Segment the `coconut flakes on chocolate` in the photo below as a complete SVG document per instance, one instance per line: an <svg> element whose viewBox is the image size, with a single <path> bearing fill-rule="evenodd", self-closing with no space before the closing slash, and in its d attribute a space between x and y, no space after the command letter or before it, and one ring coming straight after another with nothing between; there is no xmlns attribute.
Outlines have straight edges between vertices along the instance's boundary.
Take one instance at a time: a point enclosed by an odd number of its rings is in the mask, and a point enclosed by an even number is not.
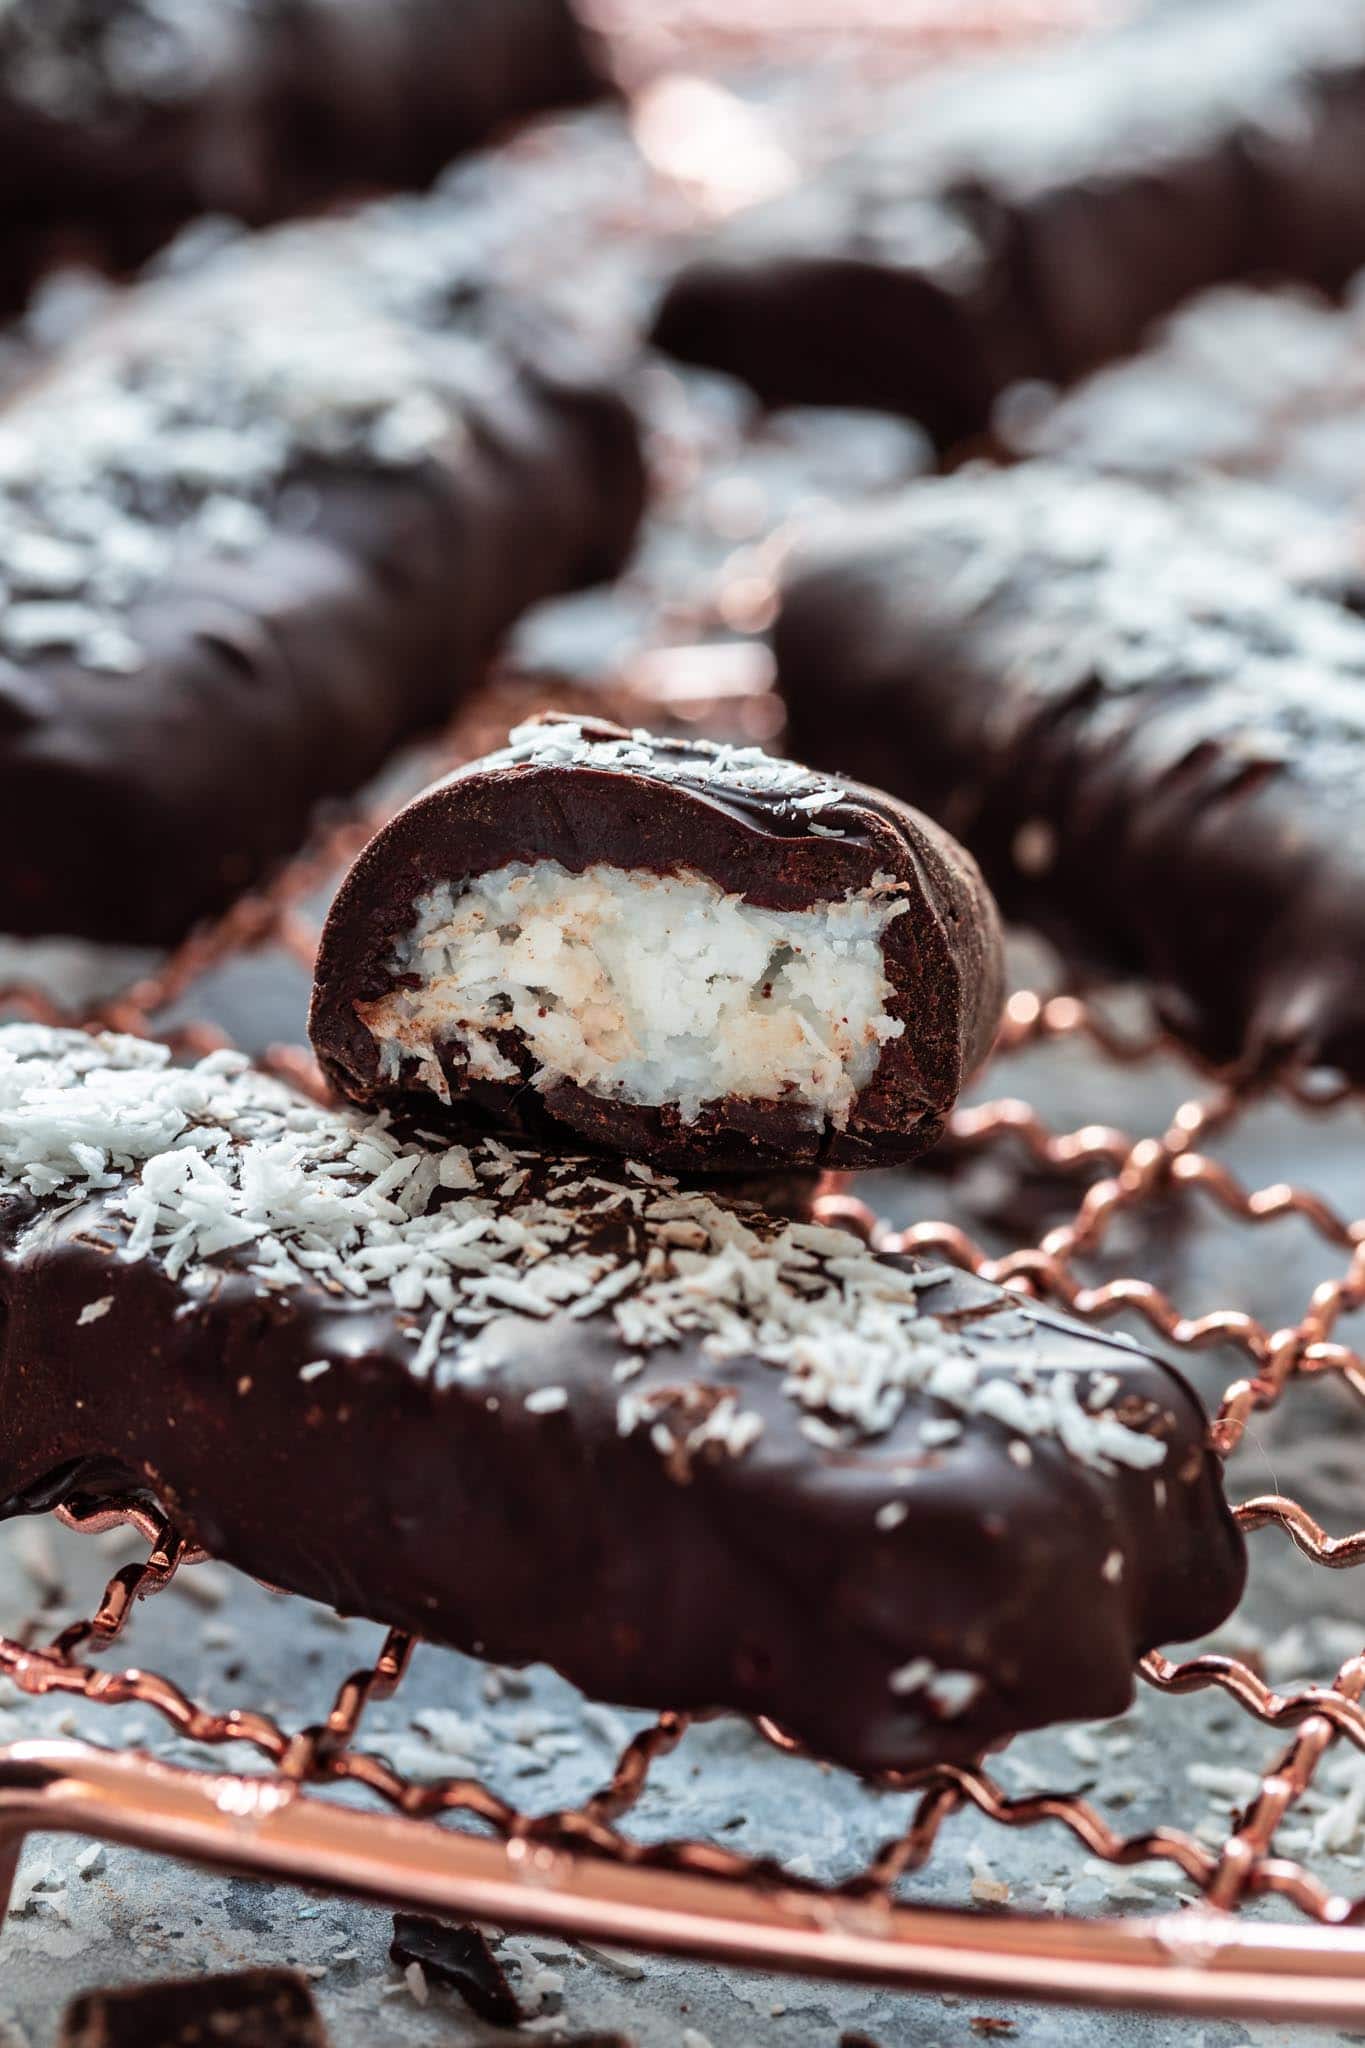
<svg viewBox="0 0 1365 2048"><path fill-rule="evenodd" d="M1237 1598L1243 1561L1197 1400L1159 1360L952 1270L879 1255L849 1234L685 1188L651 1166L544 1157L489 1139L451 1146L402 1134L381 1117L324 1109L223 1053L178 1070L161 1047L22 1024L0 1029L0 1406L0 1513L134 1490L216 1558L278 1585L511 1665L546 1661L596 1697L644 1706L725 1707L771 1716L822 1754L864 1770L973 1755L993 1737L1068 1714L1119 1711L1142 1649L1213 1626Z"/></svg>
<svg viewBox="0 0 1365 2048"><path fill-rule="evenodd" d="M480 230L453 201L397 203L227 243L176 273L139 283L17 395L0 420L0 799L19 851L0 876L0 928L22 936L69 934L140 945L174 944L195 921L231 903L305 840L321 799L360 787L405 743L444 724L511 624L534 602L614 574L628 550L644 493L637 420L600 344L595 363L578 330L499 289Z"/></svg>
<svg viewBox="0 0 1365 2048"><path fill-rule="evenodd" d="M421 793L364 848L329 913L316 971L310 1030L324 1070L352 1100L438 1121L449 1132L491 1130L699 1171L893 1163L932 1144L964 1080L990 1044L1001 1006L1001 944L995 910L968 856L916 814L871 789L825 779L761 752L552 716L519 726L503 748Z"/></svg>
<svg viewBox="0 0 1365 2048"><path fill-rule="evenodd" d="M853 794L846 785L816 776L800 765L757 748L697 738L671 738L639 728L628 732L596 720L590 724L571 716L541 716L526 720L509 733L507 748L488 756L483 765L491 769L526 759L538 764L643 771L656 780L713 786L719 792L754 795L807 814L852 801Z"/></svg>
<svg viewBox="0 0 1365 2048"><path fill-rule="evenodd" d="M630 1187L610 1190L609 1213L621 1215L628 1249L601 1247L602 1199L573 1206L585 1161L525 1159L530 1186L504 1203L494 1191L510 1155L497 1143L435 1150L396 1137L384 1120L317 1109L229 1053L215 1053L188 1070L173 1067L163 1046L19 1024L0 1039L0 1184L45 1197L119 1189L123 1259L154 1258L192 1294L214 1287L214 1262L230 1253L266 1291L313 1284L364 1302L379 1294L415 1318L412 1369L437 1381L491 1373L497 1347L461 1340L508 1309L523 1317L609 1313L622 1344L633 1355L696 1334L714 1359L751 1354L782 1370L792 1399L869 1437L886 1433L912 1387L964 1415L990 1415L1021 1435L1053 1437L1081 1462L1146 1469L1166 1458L1166 1444L1113 1413L1114 1375L1091 1375L1085 1387L1034 1342L993 1345L985 1373L966 1337L921 1312L920 1295L939 1275L898 1268L843 1231L737 1210L657 1175L658 1196ZM714 1410L698 1438L740 1454L754 1437L754 1417ZM550 1387L527 1398L533 1413L555 1413L564 1390ZM619 1413L641 1398L622 1394Z"/></svg>

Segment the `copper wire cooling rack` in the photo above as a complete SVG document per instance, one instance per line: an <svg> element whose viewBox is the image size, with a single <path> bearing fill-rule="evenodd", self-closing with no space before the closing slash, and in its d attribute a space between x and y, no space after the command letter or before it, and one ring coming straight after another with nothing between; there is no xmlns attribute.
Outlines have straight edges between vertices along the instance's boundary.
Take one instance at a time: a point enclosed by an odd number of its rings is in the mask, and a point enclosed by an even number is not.
<svg viewBox="0 0 1365 2048"><path fill-rule="evenodd" d="M1365 1753L1365 1649L1325 1683L1277 1693L1248 1663L1210 1653L1178 1664L1155 1652L1140 1667L1145 1684L1172 1695L1218 1688L1248 1717L1286 1734L1286 1745L1219 1844L1166 1826L1124 1837L1084 1797L1047 1793L1012 1797L986 1767L933 1769L886 1782L918 1796L911 1820L852 1879L827 1887L708 1840L638 1841L628 1825L654 1765L687 1737L689 1717L666 1713L624 1747L609 1782L576 1809L522 1812L474 1777L415 1784L364 1745L364 1712L402 1684L414 1642L392 1633L375 1665L348 1678L321 1720L297 1723L190 1698L171 1678L111 1660L130 1610L199 1560L180 1533L129 1500L57 1511L86 1532L132 1522L149 1541L147 1558L116 1573L95 1613L38 1647L0 1637L0 1672L28 1696L66 1695L104 1706L139 1703L198 1745L248 1744L260 1768L230 1773L168 1765L141 1751L44 1738L0 1748L0 1909L28 1832L79 1833L259 1876L548 1933L892 1986L1240 2017L1358 2020L1365 2016L1365 1898L1336 1893L1306 1864L1276 1852L1276 1835L1336 1744ZM1008 1149L1082 1190L1071 1217L1030 1244L993 1259L957 1225L921 1222L883 1242L932 1252L1097 1321L1133 1312L1178 1351L1232 1347L1243 1370L1224 1390L1213 1427L1217 1449L1230 1454L1254 1417L1325 1374L1365 1404L1365 1358L1340 1339L1338 1324L1365 1304L1365 1227L1311 1192L1285 1184L1249 1188L1202 1148L1245 1114L1252 1091L1198 1072L1190 1095L1160 1134L1137 1137L1106 1125L1054 1131L1022 1100L1005 1096L955 1114L949 1145L975 1158ZM1149 1280L1132 1276L1087 1286L1077 1266L1104 1250L1117 1221L1176 1190L1195 1191L1247 1229L1294 1215L1342 1260L1294 1324L1273 1330L1237 1307L1191 1317ZM902 1882L928 1863L948 1817L965 1808L1009 1829L1066 1829L1077 1852L1120 1867L1152 1859L1175 1867L1201 1903L1178 1913L1095 1919L957 1910L906 1902ZM373 820L354 822L86 1021L147 1034L168 1002L183 1002L209 969L242 952L273 944L308 966L317 935L302 906ZM1167 1040L1124 1038L1084 1000L1019 993L1010 1002L993 1067L1052 1039L1080 1039L1116 1070L1171 1053ZM1242 1500L1236 1511L1245 1530L1288 1539L1322 1569L1365 1565L1365 1528L1332 1536L1294 1499L1272 1493ZM463 720L455 744L478 747L518 710L504 690L486 724ZM873 1233L871 1212L833 1184L819 1197L823 1211ZM278 1047L265 1062L306 1086L319 1086L308 1054ZM1290 1076L1274 1084L1301 1106L1332 1114L1335 1096ZM6 1007L57 1021L53 1004L33 988L3 991ZM186 1051L224 1043L216 1026L186 1025L172 1040ZM366 1789L382 1810L355 1810L320 1795L342 1784ZM1238 1919L1235 1909L1272 1894L1290 1910L1273 1921Z"/></svg>

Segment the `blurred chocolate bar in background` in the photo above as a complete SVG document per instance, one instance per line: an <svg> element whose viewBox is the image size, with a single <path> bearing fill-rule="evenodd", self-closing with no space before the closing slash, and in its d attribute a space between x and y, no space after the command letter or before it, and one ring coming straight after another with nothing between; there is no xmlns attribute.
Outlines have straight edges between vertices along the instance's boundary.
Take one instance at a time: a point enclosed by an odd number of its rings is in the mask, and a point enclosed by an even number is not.
<svg viewBox="0 0 1365 2048"><path fill-rule="evenodd" d="M1142 978L1157 995L1168 1023L1210 1058L1262 1067L1285 1058L1333 1067L1365 1080L1365 1018L1359 962L1365 955L1365 848L1355 791L1365 758L1365 624L1278 571L1269 537L1299 516L1293 501L1268 494L1253 525L1239 503L1220 531L1217 496L1243 487L1209 484L1186 500L1124 480L1034 461L1007 470L979 467L914 485L890 503L849 517L795 561L775 630L779 681L788 705L792 743L824 771L857 773L875 763L886 785L939 818L977 855L1006 912L1042 929L1074 961Z"/></svg>
<svg viewBox="0 0 1365 2048"><path fill-rule="evenodd" d="M45 267L78 259L121 272L139 264L196 214L223 214L256 225L375 190L425 185L454 157L517 118L546 107L582 102L608 89L601 51L563 0L234 0L14 0L0 11L0 306L15 304Z"/></svg>
<svg viewBox="0 0 1365 2048"><path fill-rule="evenodd" d="M1043 455L1151 481L1169 481L1211 470L1285 490L1337 518L1356 514L1365 496L1365 279L1356 277L1340 307L1301 289L1217 288L1181 308L1140 354L1100 371L1060 399L1020 389L1003 400L997 428L1008 452Z"/></svg>
<svg viewBox="0 0 1365 2048"><path fill-rule="evenodd" d="M1338 0L1257 0L1257 4L1168 8L1110 31L930 76L880 112L878 132L828 168L727 223L685 263L663 300L655 332L661 345L683 358L742 376L766 401L868 405L911 414L944 446L982 431L998 393L1022 378L1065 383L1137 345L1149 325L1195 291L1221 281L1280 276L1338 290L1365 259L1365 10Z"/></svg>

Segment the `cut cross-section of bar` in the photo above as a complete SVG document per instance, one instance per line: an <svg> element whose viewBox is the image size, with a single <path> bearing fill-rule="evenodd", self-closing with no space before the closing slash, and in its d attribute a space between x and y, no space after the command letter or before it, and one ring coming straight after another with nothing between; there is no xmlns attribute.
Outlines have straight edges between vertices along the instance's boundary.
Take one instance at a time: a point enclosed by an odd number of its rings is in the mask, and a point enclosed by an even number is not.
<svg viewBox="0 0 1365 2048"><path fill-rule="evenodd" d="M583 1143L692 1171L887 1164L916 1155L937 1137L963 1083L990 1048L1002 1002L1001 940L994 906L969 855L927 819L871 789L825 779L759 750L653 736L554 716L519 727L506 750L470 765L416 797L362 852L331 909L318 962L310 1029L325 1070L351 1098L453 1127Z"/></svg>

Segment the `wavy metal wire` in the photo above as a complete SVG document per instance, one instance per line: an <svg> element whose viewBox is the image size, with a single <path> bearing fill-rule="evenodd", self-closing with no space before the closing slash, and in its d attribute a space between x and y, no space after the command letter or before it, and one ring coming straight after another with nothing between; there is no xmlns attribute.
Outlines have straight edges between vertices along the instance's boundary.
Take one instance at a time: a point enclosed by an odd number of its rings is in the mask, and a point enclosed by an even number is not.
<svg viewBox="0 0 1365 2048"><path fill-rule="evenodd" d="M331 1889L696 1955L929 1988L1240 2016L1358 2019L1365 2015L1365 1900L1335 1893L1304 1863L1275 1853L1276 1834L1337 1742L1365 1753L1365 1649L1326 1682L1279 1694L1246 1664L1225 1656L1143 1659L1142 1679L1168 1695L1218 1688L1244 1713L1290 1739L1218 1849L1170 1826L1122 1836L1082 1797L1052 1792L1011 1798L983 1765L887 1777L888 1789L919 1793L912 1820L854 1878L829 1889L709 1841L638 1842L623 1828L656 1763L685 1739L690 1717L667 1713L625 1747L609 1781L577 1809L529 1815L471 1777L415 1785L360 1743L365 1708L401 1685L414 1642L394 1632L374 1665L347 1678L322 1720L291 1729L266 1713L208 1706L159 1673L101 1665L137 1600L159 1593L200 1555L135 1503L115 1501L69 1524L92 1532L126 1520L149 1540L147 1560L115 1573L96 1612L39 1648L0 1637L0 1672L30 1696L65 1694L102 1705L141 1704L197 1744L247 1743L261 1758L260 1774L171 1769L135 1749L111 1753L75 1742L24 1742L0 1751L0 1903L26 1830L65 1828ZM1235 1347L1248 1366L1225 1390L1212 1430L1217 1449L1230 1455L1250 1422L1308 1376L1330 1374L1365 1401L1365 1359L1335 1335L1339 1320L1365 1303L1365 1219L1348 1219L1311 1191L1282 1183L1251 1189L1200 1147L1233 1124L1256 1092L1206 1074L1160 1136L1136 1136L1102 1124L1055 1132L1013 1095L955 1113L947 1142L965 1155L1014 1148L1051 1174L1084 1181L1073 1216L1032 1244L992 1258L958 1226L930 1221L888 1234L863 1205L831 1186L821 1208L891 1247L927 1251L1097 1322L1133 1310L1175 1348ZM1344 1260L1340 1274L1316 1287L1298 1323L1273 1331L1236 1306L1193 1316L1139 1275L1087 1285L1076 1263L1101 1248L1116 1219L1173 1190L1193 1191L1248 1229L1295 1215ZM897 1888L932 1857L945 1820L967 1806L1006 1828L1062 1827L1087 1854L1118 1866L1153 1860L1173 1865L1202 1897L1204 1909L1156 1919L1036 1920L1014 1910L988 1916L905 1905ZM153 1034L155 1016L233 955L273 943L310 969L317 936L303 901L373 829L373 815L345 824L268 888L190 939L158 972L76 1020L31 987L0 991L5 1006L37 1019ZM1126 1037L1078 997L1018 993L1010 1002L994 1057L997 1064L1050 1039L1083 1037L1110 1063L1132 1065L1179 1051L1164 1036ZM1246 1531L1278 1530L1319 1567L1365 1564L1365 1529L1331 1535L1294 1499L1263 1494L1236 1509ZM505 683L490 705L458 722L445 750L452 759L478 749L517 712L516 686ZM1247 1926L1229 1917L1240 1904L1269 1894L1297 1909L1297 1925ZM322 1082L306 1050L280 1046L263 1063L316 1092ZM342 1809L309 1794L344 1782L366 1788L390 1814ZM1340 1096L1302 1076L1275 1082L1301 1106L1328 1113ZM216 1026L188 1024L171 1037L186 1052L224 1044ZM770 1742L792 1749L780 1728L758 1723ZM477 1832L432 1827L455 1815Z"/></svg>

